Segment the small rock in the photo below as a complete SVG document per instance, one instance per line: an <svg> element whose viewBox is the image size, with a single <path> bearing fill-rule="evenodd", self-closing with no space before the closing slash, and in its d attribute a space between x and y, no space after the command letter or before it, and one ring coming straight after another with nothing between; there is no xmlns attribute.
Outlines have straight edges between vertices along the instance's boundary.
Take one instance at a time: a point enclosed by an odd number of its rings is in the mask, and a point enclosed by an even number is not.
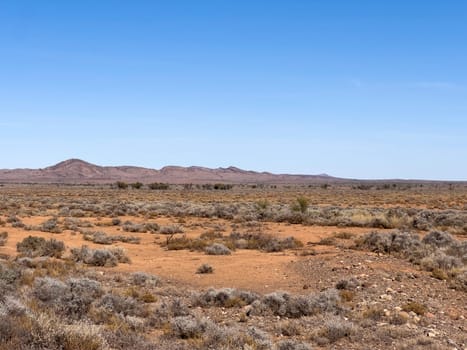
<svg viewBox="0 0 467 350"><path fill-rule="evenodd" d="M453 340L448 338L447 341L448 344L452 346L454 346L455 349L457 349L457 345Z"/></svg>
<svg viewBox="0 0 467 350"><path fill-rule="evenodd" d="M408 313L404 311L400 311L399 314L400 315L403 317L408 318L406 319L410 318L409 314Z"/></svg>
<svg viewBox="0 0 467 350"><path fill-rule="evenodd" d="M381 294L379 298L386 301L390 301L394 298L390 295L386 294Z"/></svg>
<svg viewBox="0 0 467 350"><path fill-rule="evenodd" d="M249 305L245 307L244 308L245 315L249 317L251 315L252 309L253 309L251 305Z"/></svg>

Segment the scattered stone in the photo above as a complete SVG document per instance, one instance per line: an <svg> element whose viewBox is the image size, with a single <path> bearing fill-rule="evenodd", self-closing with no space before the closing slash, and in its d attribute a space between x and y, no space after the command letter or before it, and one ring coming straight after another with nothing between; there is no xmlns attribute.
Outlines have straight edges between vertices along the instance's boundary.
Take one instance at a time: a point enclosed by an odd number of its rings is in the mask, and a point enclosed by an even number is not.
<svg viewBox="0 0 467 350"><path fill-rule="evenodd" d="M379 298L386 301L390 301L394 298L390 295L386 294L381 294Z"/></svg>

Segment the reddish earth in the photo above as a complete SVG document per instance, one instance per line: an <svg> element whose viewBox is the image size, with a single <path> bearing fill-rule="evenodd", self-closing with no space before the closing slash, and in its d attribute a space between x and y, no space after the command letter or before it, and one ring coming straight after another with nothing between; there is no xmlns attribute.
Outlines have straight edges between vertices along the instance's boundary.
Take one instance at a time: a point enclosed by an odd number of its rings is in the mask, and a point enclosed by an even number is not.
<svg viewBox="0 0 467 350"><path fill-rule="evenodd" d="M131 259L131 264L119 264L113 271L129 272L142 271L155 274L169 280L196 287L232 287L253 290L259 292L270 292L278 289L294 292L303 290L303 286L310 283L291 268L294 262L310 258L299 256L297 251L288 251L277 253L266 253L255 250L236 250L232 255L224 256L213 256L200 252L191 252L186 250L168 251L155 243L165 239L162 235L146 233L125 233L128 236L136 236L141 238L141 244L118 243L113 245L124 247ZM294 236L306 245L302 250L307 250L307 244L319 242L323 238L330 237L339 232L346 232L354 234L362 234L369 229L353 228L319 227L273 223L263 224L262 231L282 237ZM11 228L6 246L0 248L0 252L10 255L16 255L16 244L28 235L39 236L46 238L56 238L65 242L68 248L80 247L86 245L96 248L105 248L105 246L83 240L82 235L68 231L58 234ZM196 237L206 231L206 225L218 224L226 226L227 222L222 220L209 220L193 218L184 224L186 237ZM317 254L312 258L318 260L333 261L338 251L334 246L313 246ZM200 275L195 273L198 266L206 262L215 268L215 273ZM38 225L46 221L49 217L33 217L22 220L27 225ZM92 230L103 231L109 234L123 234L118 227L96 227ZM159 218L156 222L163 225L170 223L170 218ZM124 217L123 219L138 223L138 218ZM98 222L94 219L89 221Z"/></svg>

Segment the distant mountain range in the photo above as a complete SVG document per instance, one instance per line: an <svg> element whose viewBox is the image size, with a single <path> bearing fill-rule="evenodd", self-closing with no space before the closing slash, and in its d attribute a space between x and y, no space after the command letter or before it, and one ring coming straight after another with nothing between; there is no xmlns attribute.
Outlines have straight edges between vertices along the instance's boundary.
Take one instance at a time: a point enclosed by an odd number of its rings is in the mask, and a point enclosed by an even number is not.
<svg viewBox="0 0 467 350"><path fill-rule="evenodd" d="M0 182L7 183L45 183L98 184L109 183L117 181L151 183L158 182L175 184L192 183L196 184L209 183L254 183L277 184L297 184L322 183L342 180L325 174L315 175L274 174L266 172L247 171L234 167L212 169L198 166L185 167L175 166L166 166L159 170L132 166L99 166L77 159L69 159L52 166L41 169L0 169Z"/></svg>

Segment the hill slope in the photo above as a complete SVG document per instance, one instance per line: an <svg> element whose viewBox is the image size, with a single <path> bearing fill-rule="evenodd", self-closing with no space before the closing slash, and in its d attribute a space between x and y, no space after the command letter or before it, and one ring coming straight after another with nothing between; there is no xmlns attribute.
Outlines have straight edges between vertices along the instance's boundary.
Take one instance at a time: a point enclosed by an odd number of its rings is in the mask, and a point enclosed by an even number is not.
<svg viewBox="0 0 467 350"><path fill-rule="evenodd" d="M157 182L172 183L249 183L313 183L339 180L327 175L301 175L275 174L264 172L247 171L235 167L221 168L214 169L194 166L188 167L168 166L159 170L132 166L99 166L77 159L69 159L52 166L41 169L6 169L0 170L0 182L9 183L105 183L117 181L133 182L138 181L145 183Z"/></svg>

